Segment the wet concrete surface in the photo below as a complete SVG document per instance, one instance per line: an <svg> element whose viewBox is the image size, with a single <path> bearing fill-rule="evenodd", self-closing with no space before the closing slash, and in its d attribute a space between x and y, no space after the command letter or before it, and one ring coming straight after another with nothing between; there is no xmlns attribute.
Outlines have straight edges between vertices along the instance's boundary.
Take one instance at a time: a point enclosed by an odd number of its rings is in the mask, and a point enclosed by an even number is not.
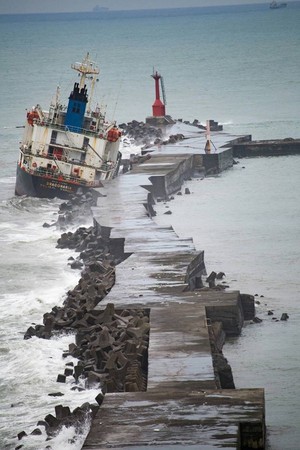
<svg viewBox="0 0 300 450"><path fill-rule="evenodd" d="M175 391L171 394L163 391L139 393L109 394L103 410L100 409L94 421L93 434L89 438L83 448L89 450L114 448L119 450L129 447L135 449L153 449L158 447L164 449L203 449L207 450L218 448L235 449L239 448L239 422L245 421L248 423L261 417L261 398L263 394L260 389L250 390L235 390Z"/></svg>
<svg viewBox="0 0 300 450"><path fill-rule="evenodd" d="M141 450L145 448L181 449L246 448L240 445L240 423L247 423L247 430L244 434L244 439L254 436L261 446L248 448L264 448L264 393L263 389L225 390L217 389L208 330L208 320L221 320L225 316L224 325L228 334L232 328L237 335L243 324L243 316L238 292L190 290L197 278L205 274L204 253L196 251L192 239L180 239L171 227L159 227L147 213L144 206L147 196L147 190L140 186L151 186L150 181L158 174L168 180L169 171L179 178L183 175L181 165L191 157L181 145L177 147L178 157L174 160L166 147L166 157L162 154L134 167L132 171L120 176L108 184L100 191L107 196L99 198L98 205L94 210L95 219L103 226L111 227L111 238L125 238L124 252L131 255L116 267L116 284L97 308L104 309L108 303L114 303L117 309L141 307L150 309L150 330L148 354L148 369L147 392L107 393L95 418L83 448L87 450L132 448ZM184 142L194 148L193 138ZM230 138L223 136L223 143Z"/></svg>

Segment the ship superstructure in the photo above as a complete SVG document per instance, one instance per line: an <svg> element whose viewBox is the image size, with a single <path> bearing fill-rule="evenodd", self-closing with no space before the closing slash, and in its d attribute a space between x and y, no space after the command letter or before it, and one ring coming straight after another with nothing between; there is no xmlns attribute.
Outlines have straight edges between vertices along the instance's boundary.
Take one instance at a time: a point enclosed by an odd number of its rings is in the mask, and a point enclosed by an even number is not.
<svg viewBox="0 0 300 450"><path fill-rule="evenodd" d="M75 83L69 98L68 105L64 106L60 101L60 92L58 87L55 96L50 105L49 111L43 111L39 104L27 112L27 118L23 137L20 148L15 191L16 195L25 195L41 197L56 197L65 198L70 194L75 193L79 187L84 191L94 187L102 187L102 181L113 178L117 174L121 156L119 149L121 133L114 122L107 122L99 106L92 108L92 101L95 84L98 80L99 68L92 62L88 53L81 63L75 63L70 67L79 73L80 81ZM87 83L91 87L88 94Z"/></svg>

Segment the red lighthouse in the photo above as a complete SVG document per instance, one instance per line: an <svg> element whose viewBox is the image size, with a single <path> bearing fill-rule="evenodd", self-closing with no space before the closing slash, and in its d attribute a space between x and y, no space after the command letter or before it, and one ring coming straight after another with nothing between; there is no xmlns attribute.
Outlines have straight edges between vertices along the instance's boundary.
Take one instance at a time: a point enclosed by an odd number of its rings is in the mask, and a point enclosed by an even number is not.
<svg viewBox="0 0 300 450"><path fill-rule="evenodd" d="M163 78L158 72L153 70L153 74L151 76L155 81L155 100L152 106L152 111L153 115L146 118L146 123L152 126L160 127L170 125L175 123L170 115L166 115L166 109L165 107L166 103L166 99ZM161 89L162 96L163 102L160 98L160 87Z"/></svg>
<svg viewBox="0 0 300 450"><path fill-rule="evenodd" d="M160 99L160 81L161 79L162 93L164 98L164 91L163 86L162 77L157 71L151 75L152 77L155 81L155 93L156 97L154 102L152 106L153 116L156 117L160 117L165 116L165 105Z"/></svg>

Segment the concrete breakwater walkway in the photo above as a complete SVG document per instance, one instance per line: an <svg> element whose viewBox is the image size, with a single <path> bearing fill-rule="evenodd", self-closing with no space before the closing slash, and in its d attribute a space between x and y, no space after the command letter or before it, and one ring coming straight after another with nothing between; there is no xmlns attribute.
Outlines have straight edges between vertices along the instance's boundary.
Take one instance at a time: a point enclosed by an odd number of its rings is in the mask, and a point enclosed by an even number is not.
<svg viewBox="0 0 300 450"><path fill-rule="evenodd" d="M110 238L119 243L120 251L129 256L116 267L116 280L114 286L96 308L102 310L112 303L119 311L139 309L148 310L150 328L147 359L148 363L146 386L139 390L139 383L132 378L126 392L108 392L94 419L83 448L87 450L132 448L141 450L159 447L165 449L211 449L216 448L239 449L265 449L265 410L263 389L235 389L230 367L221 352L226 335L239 335L244 321L254 317L254 299L237 291L228 292L219 286L214 287L214 276L209 287L202 284L205 273L204 252L195 251L192 239L180 239L171 227L159 227L152 218L155 214L155 200L165 201L172 194L181 189L183 182L195 173L223 170L233 164L232 150L221 147L234 138L224 134L216 134L213 139L219 144L213 155L204 155L204 136L191 132L188 139L175 144L156 148L142 164L135 165L132 170L109 183L101 192L107 196L99 198L97 207L93 209L95 219L105 230L110 229ZM137 337L143 332L138 326L135 331Z"/></svg>
<svg viewBox="0 0 300 450"><path fill-rule="evenodd" d="M265 156L277 156L296 155L300 155L300 139L296 139L288 138L280 140L268 140L252 141L250 136L242 141L235 141L232 146L233 156L239 158L248 157Z"/></svg>

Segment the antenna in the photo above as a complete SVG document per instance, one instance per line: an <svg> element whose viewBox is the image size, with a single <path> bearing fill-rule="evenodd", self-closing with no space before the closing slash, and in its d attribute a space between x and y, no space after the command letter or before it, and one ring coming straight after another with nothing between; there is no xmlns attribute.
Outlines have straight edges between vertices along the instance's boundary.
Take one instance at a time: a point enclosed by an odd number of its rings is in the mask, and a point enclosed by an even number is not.
<svg viewBox="0 0 300 450"><path fill-rule="evenodd" d="M123 81L124 80L121 80L119 85L119 89L118 91L116 100L114 109L113 114L112 120L114 121L115 119L115 115L117 106L119 99L121 88Z"/></svg>
<svg viewBox="0 0 300 450"><path fill-rule="evenodd" d="M216 153L217 149L211 140L210 129L210 120L207 120L206 123L206 130L205 134L206 138L205 151L205 153L210 154L211 152L211 144L212 144L215 150Z"/></svg>
<svg viewBox="0 0 300 450"><path fill-rule="evenodd" d="M81 63L77 62L76 63L71 65L71 68L77 71L78 71L80 78L81 76L80 82L80 86L79 84L80 89L84 87L85 83L85 81L88 75L92 75L93 76L88 79L94 79L96 75L98 75L100 72L99 68L97 67L95 63L90 60L89 53L87 52L86 56Z"/></svg>
<svg viewBox="0 0 300 450"><path fill-rule="evenodd" d="M164 79L161 75L161 85L162 93L163 101L164 105L167 105L166 95L164 81Z"/></svg>

